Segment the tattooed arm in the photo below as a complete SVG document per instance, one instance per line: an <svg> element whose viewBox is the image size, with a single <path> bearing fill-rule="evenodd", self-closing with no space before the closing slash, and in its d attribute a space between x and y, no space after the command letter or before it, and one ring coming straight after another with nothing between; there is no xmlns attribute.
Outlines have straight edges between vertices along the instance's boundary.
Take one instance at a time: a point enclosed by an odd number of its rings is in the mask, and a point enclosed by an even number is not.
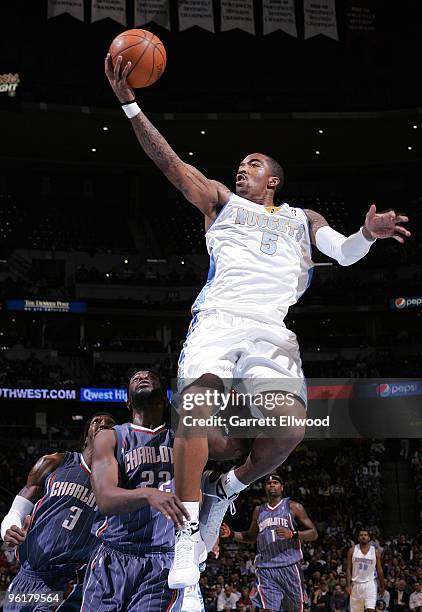
<svg viewBox="0 0 422 612"><path fill-rule="evenodd" d="M141 110L131 121L135 133L140 144L145 152L175 187L181 191L187 200L196 206L212 221L230 195L230 190L220 183L206 177L196 168L182 161L160 133ZM127 78L131 65L129 61L122 70L122 57L118 57L113 68L110 53L105 60L105 72L112 88L121 103L125 103L135 99L133 89L127 84Z"/></svg>

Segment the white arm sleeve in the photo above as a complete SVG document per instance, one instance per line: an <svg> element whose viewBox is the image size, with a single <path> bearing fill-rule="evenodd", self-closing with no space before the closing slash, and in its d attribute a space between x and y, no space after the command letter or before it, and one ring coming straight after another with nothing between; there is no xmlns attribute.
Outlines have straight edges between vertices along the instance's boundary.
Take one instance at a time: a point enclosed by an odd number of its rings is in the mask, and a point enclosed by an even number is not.
<svg viewBox="0 0 422 612"><path fill-rule="evenodd" d="M351 265L365 256L369 251L371 246L376 240L370 241L366 239L362 232L362 228L357 232L347 237L328 226L323 226L317 230L315 237L317 248L326 255L338 261L339 265L346 266Z"/></svg>
<svg viewBox="0 0 422 612"><path fill-rule="evenodd" d="M34 504L29 500L21 496L17 495L14 500L10 509L8 513L4 518L1 524L1 538L4 539L5 533L13 524L21 528L23 524L24 520L26 516L31 514L34 507Z"/></svg>

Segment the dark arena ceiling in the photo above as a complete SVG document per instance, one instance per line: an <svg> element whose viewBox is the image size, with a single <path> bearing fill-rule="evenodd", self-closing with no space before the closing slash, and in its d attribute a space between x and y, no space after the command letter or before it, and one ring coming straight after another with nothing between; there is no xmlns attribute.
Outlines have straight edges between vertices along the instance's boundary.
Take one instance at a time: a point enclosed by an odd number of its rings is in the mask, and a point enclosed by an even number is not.
<svg viewBox="0 0 422 612"><path fill-rule="evenodd" d="M151 22L142 26L158 35L167 49L168 63L164 75L156 85L139 92L139 97L151 112L264 112L380 110L418 107L421 101L422 86L418 69L422 43L420 28L422 17L422 3L406 0L396 3L379 0L336 0L338 40L319 35L305 40L303 28L303 1L296 0L297 39L279 30L264 36L262 28L262 1L254 1L256 34L252 35L237 29L226 32L220 32L220 1L213 0L216 32L212 33L196 26L180 32L177 23L177 0L170 0L171 31ZM47 0L20 2L3 3L1 10L2 35L1 40L0 73L20 73L19 98L24 101L107 107L116 103L103 74L103 60L111 40L120 32L134 26L133 0L126 0L127 27L108 18L90 23L90 2L85 0L85 21L79 21L67 14L48 19ZM374 17L369 31L348 29L348 18L351 8L366 8ZM0 96L1 104L5 104L5 96Z"/></svg>

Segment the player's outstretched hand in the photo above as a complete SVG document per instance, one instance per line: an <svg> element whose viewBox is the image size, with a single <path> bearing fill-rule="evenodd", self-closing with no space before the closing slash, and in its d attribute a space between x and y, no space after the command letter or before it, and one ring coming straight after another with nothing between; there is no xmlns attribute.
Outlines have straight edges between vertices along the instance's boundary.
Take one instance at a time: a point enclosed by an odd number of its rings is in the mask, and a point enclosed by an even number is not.
<svg viewBox="0 0 422 612"><path fill-rule="evenodd" d="M232 537L233 533L231 529L226 523L222 523L221 527L220 528L220 538L228 538Z"/></svg>
<svg viewBox="0 0 422 612"><path fill-rule="evenodd" d="M190 518L189 514L182 503L175 494L169 492L165 492L158 489L150 488L148 490L148 501L150 505L160 511L166 519L170 519L173 521L177 528L182 528L185 518L189 520Z"/></svg>
<svg viewBox="0 0 422 612"><path fill-rule="evenodd" d="M22 529L15 525L13 525L5 531L4 541L8 546L13 547L19 546L21 544L25 541L30 524L31 516L26 515Z"/></svg>
<svg viewBox="0 0 422 612"><path fill-rule="evenodd" d="M125 103L135 99L135 95L133 89L128 85L127 78L131 65L130 60L122 69L122 56L118 56L113 67L113 63L109 52L105 59L105 73L114 92L121 103Z"/></svg>
<svg viewBox="0 0 422 612"><path fill-rule="evenodd" d="M408 221L408 217L402 214L397 214L392 210L380 213L376 213L376 207L374 203L372 203L365 219L365 228L370 235L374 238L384 239L387 238L393 238L402 244L404 243L404 239L410 237L411 232L399 224L404 223Z"/></svg>

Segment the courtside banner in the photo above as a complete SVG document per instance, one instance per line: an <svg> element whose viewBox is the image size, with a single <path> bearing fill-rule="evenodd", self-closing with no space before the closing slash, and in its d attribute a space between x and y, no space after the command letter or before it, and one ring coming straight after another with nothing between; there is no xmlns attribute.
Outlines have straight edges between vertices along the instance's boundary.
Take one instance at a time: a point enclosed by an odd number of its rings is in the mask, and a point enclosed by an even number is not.
<svg viewBox="0 0 422 612"><path fill-rule="evenodd" d="M52 301L33 299L10 299L5 302L6 306L6 310L15 311L44 312L80 313L86 312L87 308L86 302L72 302L56 300Z"/></svg>
<svg viewBox="0 0 422 612"><path fill-rule="evenodd" d="M30 388L8 387L0 387L0 399L7 400L51 400L56 401L69 400L74 401L78 399L77 389L68 388L61 389L41 388Z"/></svg>
<svg viewBox="0 0 422 612"><path fill-rule="evenodd" d="M391 381L379 383L363 384L359 386L358 391L359 397L366 398L376 397L387 398L417 396L422 396L422 381L414 380L412 381Z"/></svg>
<svg viewBox="0 0 422 612"><path fill-rule="evenodd" d="M306 439L379 438L420 438L422 429L422 414L420 408L422 393L422 380L410 379L308 379L279 378L275 379L249 379L223 380L224 387L219 390L203 390L195 394L188 386L182 395L177 389L167 389L167 397L170 403L172 427L177 436L192 435L202 437L209 428L227 438L254 438L260 434L269 437L287 437L299 429ZM110 387L106 388L89 387L75 388L28 388L5 386L0 388L0 401L71 401L81 403L127 403L127 388ZM191 384L195 381L184 381L183 386Z"/></svg>
<svg viewBox="0 0 422 612"><path fill-rule="evenodd" d="M124 388L80 388L80 396L79 398L81 402L127 402L127 390Z"/></svg>
<svg viewBox="0 0 422 612"><path fill-rule="evenodd" d="M389 303L390 309L397 310L401 310L409 308L422 308L422 296L414 296L410 297L404 297L390 298Z"/></svg>
<svg viewBox="0 0 422 612"><path fill-rule="evenodd" d="M186 389L184 393L174 390L172 398L172 427L178 437L204 436L207 429L212 428L212 437L221 436L221 448L225 439L250 439L259 436L268 437L317 439L378 438L419 438L422 430L422 414L420 408L420 397L422 393L422 381L412 379L383 381L372 379L311 379L307 381L288 377L270 379L248 379L224 380L220 390L208 390L195 387L192 380L183 380L181 386Z"/></svg>

